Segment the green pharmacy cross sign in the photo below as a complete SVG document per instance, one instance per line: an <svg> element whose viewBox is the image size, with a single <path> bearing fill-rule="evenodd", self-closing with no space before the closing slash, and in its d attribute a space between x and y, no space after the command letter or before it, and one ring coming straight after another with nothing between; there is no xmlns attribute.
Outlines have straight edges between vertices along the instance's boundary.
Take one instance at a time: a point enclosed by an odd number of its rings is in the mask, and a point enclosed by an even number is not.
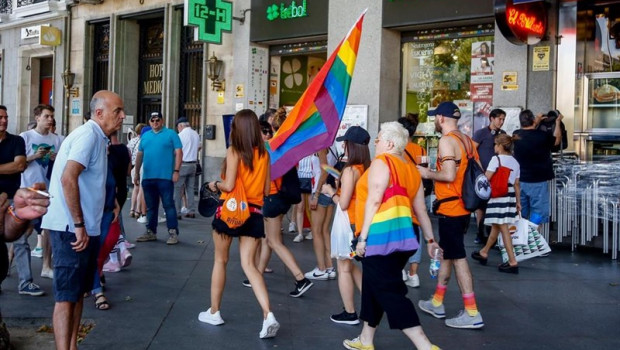
<svg viewBox="0 0 620 350"><path fill-rule="evenodd" d="M184 9L184 26L197 26L197 40L217 44L221 44L222 40L222 32L230 32L232 29L232 2L223 0L185 0Z"/></svg>

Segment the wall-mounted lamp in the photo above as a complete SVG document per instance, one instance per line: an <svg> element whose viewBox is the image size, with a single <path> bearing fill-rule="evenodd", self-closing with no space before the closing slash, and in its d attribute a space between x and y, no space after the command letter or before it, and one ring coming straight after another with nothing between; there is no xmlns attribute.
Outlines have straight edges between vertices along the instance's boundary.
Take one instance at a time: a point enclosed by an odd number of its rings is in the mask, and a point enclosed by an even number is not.
<svg viewBox="0 0 620 350"><path fill-rule="evenodd" d="M223 65L223 61L219 60L214 53L208 60L208 77L212 82L212 91L225 91L225 79L219 80L222 71Z"/></svg>
<svg viewBox="0 0 620 350"><path fill-rule="evenodd" d="M74 83L75 77L75 73L72 73L68 67L62 74L61 76L63 81L64 86L67 99L70 95L70 90L72 87Z"/></svg>

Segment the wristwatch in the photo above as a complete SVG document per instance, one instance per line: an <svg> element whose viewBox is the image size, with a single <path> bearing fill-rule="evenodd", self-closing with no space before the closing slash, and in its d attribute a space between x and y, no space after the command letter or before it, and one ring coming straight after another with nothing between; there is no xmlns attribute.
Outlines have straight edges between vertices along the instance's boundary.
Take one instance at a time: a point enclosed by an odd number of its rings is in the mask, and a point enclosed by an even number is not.
<svg viewBox="0 0 620 350"><path fill-rule="evenodd" d="M85 227L85 223L84 222L80 222L78 223L74 223L74 227L77 228L83 228Z"/></svg>

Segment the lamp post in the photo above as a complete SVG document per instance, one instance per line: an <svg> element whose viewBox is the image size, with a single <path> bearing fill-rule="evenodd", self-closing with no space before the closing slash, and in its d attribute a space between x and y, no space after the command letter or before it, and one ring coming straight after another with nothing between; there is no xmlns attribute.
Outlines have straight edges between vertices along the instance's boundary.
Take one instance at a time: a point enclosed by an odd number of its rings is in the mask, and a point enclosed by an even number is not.
<svg viewBox="0 0 620 350"><path fill-rule="evenodd" d="M64 125L64 129L63 131L65 135L68 135L69 129L68 131L69 123L69 114L70 94L70 90L74 83L75 77L75 73L72 73L68 67L64 71L61 76L63 81L65 92L65 111L64 116L65 120Z"/></svg>

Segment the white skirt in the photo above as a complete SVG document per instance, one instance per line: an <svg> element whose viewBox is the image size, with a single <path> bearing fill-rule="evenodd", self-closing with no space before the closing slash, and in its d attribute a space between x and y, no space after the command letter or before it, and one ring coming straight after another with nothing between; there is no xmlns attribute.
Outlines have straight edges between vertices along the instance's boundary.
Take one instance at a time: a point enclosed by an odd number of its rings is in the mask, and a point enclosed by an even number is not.
<svg viewBox="0 0 620 350"><path fill-rule="evenodd" d="M493 224L507 224L515 222L517 218L516 197L514 186L509 183L508 188L508 193L505 197L492 198L488 201L485 215L484 224L489 226Z"/></svg>

